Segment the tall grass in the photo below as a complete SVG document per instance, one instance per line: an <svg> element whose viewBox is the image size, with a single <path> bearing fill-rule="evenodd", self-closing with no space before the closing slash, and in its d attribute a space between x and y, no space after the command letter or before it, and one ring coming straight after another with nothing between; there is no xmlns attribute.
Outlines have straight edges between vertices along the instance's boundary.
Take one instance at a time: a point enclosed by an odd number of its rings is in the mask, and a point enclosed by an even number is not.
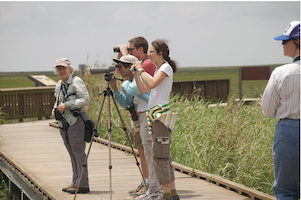
<svg viewBox="0 0 301 200"><path fill-rule="evenodd" d="M245 106L230 99L227 106L217 106L213 108L208 108L208 103L201 101L189 101L173 97L171 104L172 110L178 113L178 117L175 130L172 137L173 140L171 150L174 161L178 162L187 166L217 175L269 194L272 194L272 184L274 179L273 170L272 149L275 120L267 118L263 115L259 104L255 103L251 105Z"/></svg>
<svg viewBox="0 0 301 200"><path fill-rule="evenodd" d="M209 102L201 100L195 101L176 95L170 101L170 105L173 111L177 113L176 129L172 132L172 138L171 153L174 161L193 168L214 174L255 189L272 195L272 185L274 178L273 172L272 149L275 120L263 116L259 102L247 106L235 101L233 97L229 98L228 106L217 106L213 108L208 107ZM107 84L102 74L98 75L92 75L86 74L85 81L87 87L90 93L91 101L88 110L88 116L96 122L103 101L104 95L98 95L104 90L106 90ZM111 118L112 130L111 137L112 141L125 145L129 145L114 104L110 96L112 114ZM108 139L107 125L109 120L108 117L108 97L106 97L98 126L100 137ZM129 113L117 105L127 128L129 127Z"/></svg>

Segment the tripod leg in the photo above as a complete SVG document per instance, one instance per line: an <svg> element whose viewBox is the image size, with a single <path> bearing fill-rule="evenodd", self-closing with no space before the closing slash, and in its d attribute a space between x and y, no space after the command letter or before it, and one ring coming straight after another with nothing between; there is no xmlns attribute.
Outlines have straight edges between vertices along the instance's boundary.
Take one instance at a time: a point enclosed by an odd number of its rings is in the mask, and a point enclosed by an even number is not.
<svg viewBox="0 0 301 200"><path fill-rule="evenodd" d="M87 166L87 162L88 158L92 145L95 133L95 131L97 128L97 126L99 122L102 111L106 97L106 95L105 95L102 103L101 106L97 121L95 124L95 125L91 141L89 147L86 157L85 162L83 165L83 166L79 182L75 193L74 200L75 200L78 192L79 188L82 178L84 171Z"/></svg>
<svg viewBox="0 0 301 200"><path fill-rule="evenodd" d="M129 135L126 128L120 113L116 102L114 98L112 97L114 104L118 113L120 119L123 126L123 130L125 131L127 138L130 144L130 146L136 161L136 164L138 167L142 177L142 179L144 182L145 183L146 183L144 179L144 177L141 169L139 165L139 161L138 160L135 152L132 145L131 141L129 137Z"/></svg>
<svg viewBox="0 0 301 200"><path fill-rule="evenodd" d="M110 187L110 200L112 200L112 182L111 171L112 167L111 162L111 114L110 103L110 99L111 93L109 93L108 102L108 131L109 143L108 148L109 146L109 171ZM112 98L114 98L113 95Z"/></svg>

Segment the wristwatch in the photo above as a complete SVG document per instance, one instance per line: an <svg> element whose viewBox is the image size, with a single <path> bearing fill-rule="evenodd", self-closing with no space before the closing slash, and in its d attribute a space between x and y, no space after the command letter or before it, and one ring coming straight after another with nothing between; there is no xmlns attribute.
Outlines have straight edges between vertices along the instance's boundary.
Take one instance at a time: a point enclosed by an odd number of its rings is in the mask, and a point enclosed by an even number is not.
<svg viewBox="0 0 301 200"><path fill-rule="evenodd" d="M144 68L143 70L142 70L138 72L139 74L140 76L142 72L145 72Z"/></svg>

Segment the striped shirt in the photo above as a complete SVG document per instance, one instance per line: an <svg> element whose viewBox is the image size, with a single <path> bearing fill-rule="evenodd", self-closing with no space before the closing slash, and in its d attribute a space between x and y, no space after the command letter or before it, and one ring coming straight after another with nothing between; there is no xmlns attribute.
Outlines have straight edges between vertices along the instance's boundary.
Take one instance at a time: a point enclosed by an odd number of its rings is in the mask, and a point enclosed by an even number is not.
<svg viewBox="0 0 301 200"><path fill-rule="evenodd" d="M291 119L300 119L300 60L278 67L273 71L263 94L262 99L261 105L263 114L268 117L280 119L290 118Z"/></svg>

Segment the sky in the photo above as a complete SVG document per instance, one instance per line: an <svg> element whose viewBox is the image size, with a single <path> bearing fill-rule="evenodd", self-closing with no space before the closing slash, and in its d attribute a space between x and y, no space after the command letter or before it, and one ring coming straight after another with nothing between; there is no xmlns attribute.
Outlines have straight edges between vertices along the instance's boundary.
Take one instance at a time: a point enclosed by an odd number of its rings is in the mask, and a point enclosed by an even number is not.
<svg viewBox="0 0 301 200"><path fill-rule="evenodd" d="M300 21L300 1L188 1L88 1L49 1L45 2L9 1L0 1L0 72L37 71L52 71L55 61L60 58L68 58L77 70L80 64L87 64L91 67L96 66L102 67L111 65L117 55L112 49L120 44L127 44L130 39L139 36L146 38L150 44L154 39L167 39L170 50L170 58L178 62L180 67L240 66L278 64L291 62L292 58L284 56L281 41L277 41L272 38L282 34L291 21Z"/></svg>

